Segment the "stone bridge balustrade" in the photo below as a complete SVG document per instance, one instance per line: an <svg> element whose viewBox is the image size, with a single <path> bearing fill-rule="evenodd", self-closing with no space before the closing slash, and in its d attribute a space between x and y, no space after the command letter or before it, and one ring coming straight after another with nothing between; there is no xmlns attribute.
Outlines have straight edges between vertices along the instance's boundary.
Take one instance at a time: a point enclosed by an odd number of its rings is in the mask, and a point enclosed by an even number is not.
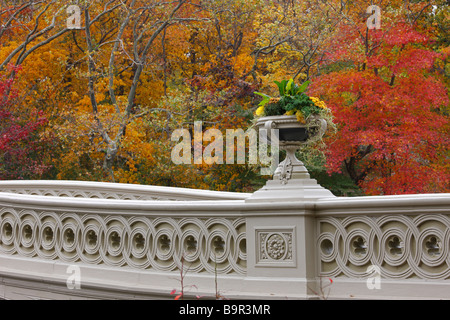
<svg viewBox="0 0 450 320"><path fill-rule="evenodd" d="M252 194L228 193L199 190L90 182L50 181L0 181L0 297L11 299L69 298L74 299L99 298L139 299L144 298L172 298L169 294L174 288L179 289L182 273L188 298L200 295L213 298L217 292L228 298L257 299L271 298L290 299L319 298L321 279L331 278L333 282L329 288L329 298L445 298L450 299L450 194L434 194L347 198L334 196L311 181L293 181L280 185L273 180L264 188ZM79 288L72 289L68 284L74 267L79 269Z"/></svg>
<svg viewBox="0 0 450 320"><path fill-rule="evenodd" d="M4 208L0 212L1 234L0 253L70 263L80 262L91 265L102 265L114 267L130 267L143 270L166 271L173 271L179 268L182 258L189 267L189 272L196 273L203 272L223 274L231 273L245 274L246 261L245 244L245 219L237 217L182 217L156 216L149 214L132 216L115 212L100 214L86 214L77 210L61 212L47 210Z"/></svg>
<svg viewBox="0 0 450 320"><path fill-rule="evenodd" d="M449 194L423 194L419 195L385 196L381 197L360 197L347 199L324 200L317 204L316 227L316 246L319 253L318 269L321 276L336 279L335 295L339 289L347 291L354 287L353 279L364 279L371 281L378 276L379 288L364 293L368 296L377 292L385 292L387 298L395 296L395 292L404 292L404 297L414 298L429 297L437 297L450 299L450 211Z"/></svg>
<svg viewBox="0 0 450 320"><path fill-rule="evenodd" d="M32 180L24 182L25 181L0 181L0 192L34 195L62 197L128 200L161 200L180 201L187 200L191 201L208 200L243 200L252 194L244 193L222 192L206 190L187 189L171 187L149 186L130 184L93 182L79 181L38 181Z"/></svg>

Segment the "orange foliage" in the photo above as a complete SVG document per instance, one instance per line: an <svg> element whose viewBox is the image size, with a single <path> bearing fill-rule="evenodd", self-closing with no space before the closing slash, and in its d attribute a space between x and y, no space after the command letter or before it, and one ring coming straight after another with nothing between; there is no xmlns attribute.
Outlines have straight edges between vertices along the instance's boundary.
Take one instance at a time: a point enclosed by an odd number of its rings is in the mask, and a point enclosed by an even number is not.
<svg viewBox="0 0 450 320"><path fill-rule="evenodd" d="M66 30L65 8L71 1L45 1L29 8L26 4L0 8L0 25L7 26L0 30L0 62L20 63L23 69L16 77L15 86L22 100L20 114L32 114L32 110L42 111L48 121L40 133L43 139L53 139L54 148L45 165L52 166L51 178L110 181L236 191L252 191L264 180L258 176L259 168L255 166L223 164L175 165L170 157L175 142L171 141L171 133L178 128L193 129L194 121L203 121L203 130L214 127L224 134L226 129L249 128L259 98L252 92L277 90L272 81L294 77L298 80L312 79L317 93L328 98L338 120L356 130L359 140L346 144L342 129L340 145L328 159L328 167L338 170L359 148L369 143L378 148L376 134L361 129L367 121L373 124L394 120L386 114L394 113L412 121L401 126L412 133L412 122L419 113L418 105L396 112L412 101L412 96L389 88L392 72L396 73L395 84L418 91L413 97L419 102L429 98L430 116L439 113L437 133L448 134L448 103L444 96L448 91L448 48L445 44L445 18L448 14L442 0L428 2L418 1L388 1L382 8L382 32L370 32L371 45L375 44L378 36L385 45L370 50L365 42L367 1L357 0L351 3L339 1L218 0L212 1L135 1L135 7L130 9L131 2L94 0L80 4L84 26L86 9L93 24L89 25L90 40L85 29ZM397 180L384 173L390 160L386 153L376 162L379 166L366 175L370 181L363 185L368 193L384 192L389 193L402 192L403 178L412 172L419 177L426 172L409 161L397 162ZM433 154L425 147L414 153L430 165L426 169L440 177L448 170L448 152L443 144L436 143ZM380 98L377 103L367 98L367 104L380 109L370 112L370 119L360 117L357 101L359 95ZM35 27L38 34L25 47L25 51L44 42L22 61L18 49L13 59L9 58L30 36ZM426 86L410 80L413 74L419 74L424 67L430 72L417 79L431 86L441 99L439 103L428 96ZM445 190L445 182L437 183L431 190ZM0 70L2 76L9 77L8 71L4 65ZM419 132L413 132L415 141L424 140ZM432 4L438 4L438 11L431 15ZM159 5L143 10L150 3ZM390 148L390 152L408 152ZM401 17L406 25L397 24ZM40 13L39 25L34 26ZM390 183L390 189L382 186ZM45 30L54 21L53 27Z"/></svg>

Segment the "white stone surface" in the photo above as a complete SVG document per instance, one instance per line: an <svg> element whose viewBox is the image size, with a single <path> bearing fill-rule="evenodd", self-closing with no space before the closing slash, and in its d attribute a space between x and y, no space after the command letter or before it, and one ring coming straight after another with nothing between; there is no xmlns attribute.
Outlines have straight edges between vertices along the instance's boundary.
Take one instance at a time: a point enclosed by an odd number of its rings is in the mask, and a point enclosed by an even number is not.
<svg viewBox="0 0 450 320"><path fill-rule="evenodd" d="M230 299L320 299L320 278L326 284L329 277L334 281L329 287L329 298L346 299L450 299L450 194L432 194L346 198L336 197L309 179L298 181L293 179L283 186L272 182L253 194L214 193L192 190L154 188L93 183L83 188L80 182L73 183L48 181L0 182L0 197L0 298L13 299L171 299L170 291L180 286L180 270L186 271L185 284L197 286L186 294L193 298L197 295L215 297L215 278L221 294ZM73 266L79 268L81 289L68 289L67 281L71 275L67 270ZM163 196L166 200L119 199L123 194ZM59 190L71 190L73 197L48 195ZM108 193L108 197L92 197L93 192ZM378 268L379 275L367 272L371 266ZM379 279L379 288L369 288L368 283L377 284Z"/></svg>

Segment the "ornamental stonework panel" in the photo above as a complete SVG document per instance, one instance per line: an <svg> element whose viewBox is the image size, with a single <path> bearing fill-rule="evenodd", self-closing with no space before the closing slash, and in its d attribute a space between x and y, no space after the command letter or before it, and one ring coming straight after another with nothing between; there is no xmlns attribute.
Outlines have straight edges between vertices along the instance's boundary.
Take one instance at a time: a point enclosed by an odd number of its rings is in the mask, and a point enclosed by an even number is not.
<svg viewBox="0 0 450 320"><path fill-rule="evenodd" d="M375 266L379 268L381 277L389 279L409 279L450 280L450 216L442 214L423 214L416 215L385 215L378 217L371 217L362 215L345 217L324 217L317 220L318 235L317 242L321 275L327 277L367 278L371 276L370 270Z"/></svg>
<svg viewBox="0 0 450 320"><path fill-rule="evenodd" d="M274 267L296 267L295 250L295 227L284 227L282 228L271 229L263 228L256 228L256 249L257 254L256 261L256 267L260 266L265 267L269 266Z"/></svg>
<svg viewBox="0 0 450 320"><path fill-rule="evenodd" d="M246 224L244 218L223 217L211 218L179 217L154 217L141 215L127 216L112 214L99 215L70 212L60 213L39 210L4 208L0 208L0 255L13 255L72 263L79 262L94 265L101 264L114 267L129 267L142 270L175 271L187 265L190 273L206 272L212 274L245 274L247 262L246 237Z"/></svg>

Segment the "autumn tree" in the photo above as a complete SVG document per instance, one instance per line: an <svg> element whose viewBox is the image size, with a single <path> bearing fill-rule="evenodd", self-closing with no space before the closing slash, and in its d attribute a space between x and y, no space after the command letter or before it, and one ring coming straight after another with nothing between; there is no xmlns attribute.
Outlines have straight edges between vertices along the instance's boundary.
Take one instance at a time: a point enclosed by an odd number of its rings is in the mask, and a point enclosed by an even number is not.
<svg viewBox="0 0 450 320"><path fill-rule="evenodd" d="M189 129L193 138L193 121L202 121L204 130L211 128L220 129L225 135L225 130L241 128L245 130L249 127L253 109L253 92L256 88L249 77L252 60L252 46L256 36L252 23L261 1L225 1L203 2L201 13L197 15L197 21L173 30L168 30L166 37L166 60L172 73L168 76L166 96L161 100L160 108L166 110L160 114L160 121L166 123L170 117L169 133L173 125ZM194 186L201 188L213 188L217 190L247 190L251 184L251 179L256 177L256 167L247 165L211 164L197 165L196 176L202 179L195 179ZM185 177L171 177L173 183ZM175 31L178 36L174 38Z"/></svg>
<svg viewBox="0 0 450 320"><path fill-rule="evenodd" d="M328 167L331 172L346 171L355 183L359 185L369 194L387 194L433 192L441 192L449 189L449 169L445 162L450 142L448 138L449 121L443 110L449 103L447 89L440 75L435 72L435 64L438 59L446 59L449 53L433 51L430 41L430 36L421 31L417 23L422 15L431 12L432 7L425 3L415 3L416 12L411 13L412 4L406 12L389 5L383 6L382 30L369 30L367 26L354 19L358 13L364 17L363 11L353 10L353 17L346 12L345 23L341 24L331 45L329 59L335 63L344 63L345 67L316 78L311 94L320 95L334 111L339 128L339 133L335 141L330 141L328 147Z"/></svg>
<svg viewBox="0 0 450 320"><path fill-rule="evenodd" d="M69 31L66 24L65 15L63 16L64 9L67 7L64 1L3 1L0 10L0 35L3 45L9 42L14 42L14 46L0 61L0 71L4 71L8 64L16 66L20 66L33 52L59 38ZM16 70L10 67L11 77L14 77Z"/></svg>
<svg viewBox="0 0 450 320"><path fill-rule="evenodd" d="M0 180L21 179L39 179L46 176L52 166L47 152L51 149L53 145L50 139L41 136L42 130L45 126L47 121L42 111L32 110L30 114L24 115L19 113L21 102L14 87L14 79L8 79L0 78ZM15 73L19 70L16 68Z"/></svg>
<svg viewBox="0 0 450 320"><path fill-rule="evenodd" d="M14 92L17 110L10 110L22 125L46 118L33 132L32 138L52 138L53 146L45 163L53 165L51 178L95 180L242 191L257 186L258 168L246 165L174 165L170 158L172 130L180 128L192 129L194 121L202 121L205 129L214 127L220 130L249 127L259 98L252 92L277 90L272 81L294 77L298 81L312 79L310 94L320 95L333 109L340 128L336 140L328 140L328 169L335 174L327 180L336 189L347 188L335 179L348 176L368 193L420 192L445 190L447 165L448 102L446 98L448 84L447 4L444 0L372 2L382 7L382 30L367 30L367 1L283 1L279 0L159 1L116 0L80 2L80 27L73 30L67 27L69 1L2 1L0 13L0 72L6 81L13 78L15 91L7 87L3 99ZM315 171L321 173L324 165L323 149L302 150ZM434 185L419 188L406 177L420 179L426 174L432 177ZM23 69L18 78L15 71L18 65Z"/></svg>

